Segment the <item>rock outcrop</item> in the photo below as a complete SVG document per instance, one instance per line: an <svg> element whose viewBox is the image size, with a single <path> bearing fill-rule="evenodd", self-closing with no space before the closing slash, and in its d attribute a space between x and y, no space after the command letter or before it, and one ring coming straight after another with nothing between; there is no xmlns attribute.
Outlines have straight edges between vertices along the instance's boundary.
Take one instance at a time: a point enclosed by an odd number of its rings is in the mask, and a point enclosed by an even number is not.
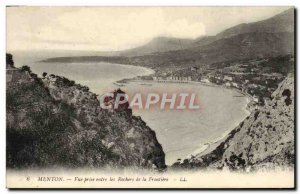
<svg viewBox="0 0 300 194"><path fill-rule="evenodd" d="M231 170L242 170L251 171L261 169L288 168L294 166L295 160L295 154L294 145L295 141L294 126L294 108L295 104L294 87L294 75L289 75L279 86L277 90L272 95L272 99L263 107L258 110L254 111L237 127L213 150L205 154L201 153L189 159L174 164L173 167L180 168L220 169L228 168Z"/></svg>
<svg viewBox="0 0 300 194"><path fill-rule="evenodd" d="M161 169L165 168L165 155L157 139L154 131L150 129L140 117L133 116L131 112L121 111L109 112L111 111L101 109L96 94L90 92L88 88L80 85L63 77L44 74L44 78L39 78L27 68L20 69L14 68L7 71L7 166L12 168L25 167L51 167L55 166L72 167L103 167L107 166L120 167L127 167L156 168Z"/></svg>

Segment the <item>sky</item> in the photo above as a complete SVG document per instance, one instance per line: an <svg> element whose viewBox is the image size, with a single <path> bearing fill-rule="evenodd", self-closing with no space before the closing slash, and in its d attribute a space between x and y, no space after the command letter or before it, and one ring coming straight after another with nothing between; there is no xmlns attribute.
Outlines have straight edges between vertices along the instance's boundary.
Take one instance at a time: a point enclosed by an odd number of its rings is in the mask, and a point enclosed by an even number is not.
<svg viewBox="0 0 300 194"><path fill-rule="evenodd" d="M201 36L214 35L228 28L241 23L248 23L266 19L283 11L290 7L53 7L49 7L7 7L6 11L7 17L7 51L22 50L75 50L98 51L112 51L123 50L136 47L142 45L159 36L166 36L182 38L189 38L193 39Z"/></svg>

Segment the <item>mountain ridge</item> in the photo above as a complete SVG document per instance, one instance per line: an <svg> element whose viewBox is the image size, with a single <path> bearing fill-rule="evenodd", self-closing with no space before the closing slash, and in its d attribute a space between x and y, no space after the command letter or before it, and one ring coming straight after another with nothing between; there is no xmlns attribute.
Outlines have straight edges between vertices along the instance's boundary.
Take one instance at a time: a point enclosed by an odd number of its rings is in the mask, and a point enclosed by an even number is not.
<svg viewBox="0 0 300 194"><path fill-rule="evenodd" d="M93 58L93 62L97 60L102 61L114 62L126 64L146 66L154 68L188 65L193 66L200 66L203 64L210 64L223 61L232 60L242 60L240 59L274 56L292 54L294 53L294 9L291 8L268 19L247 24L241 24L227 29L214 36L206 36L191 40L189 39L185 41L181 48L176 38L161 38L164 40L170 40L173 45L173 49L180 47L181 49L177 50L167 50L170 48L166 45L163 52L159 52L159 49L153 52L157 45L163 43L160 38L152 40L149 44L153 44L151 49L146 45L129 50L130 56L126 56L126 54L114 56L93 56L77 57L72 57L71 60L67 60L68 57L54 58L45 59L44 62L63 62L80 60L80 62L89 62L89 57ZM142 55L134 52L139 52L140 48Z"/></svg>
<svg viewBox="0 0 300 194"><path fill-rule="evenodd" d="M120 51L120 56L137 56L166 51L164 52L175 50L181 50L205 45L210 44L220 39L227 38L240 34L248 33L253 32L266 32L270 33L279 32L294 32L294 23L291 19L294 15L294 8L289 9L284 11L278 14L267 19L255 22L247 23L242 23L224 30L214 36L202 36L195 39L185 39L170 37L157 37L153 39L148 43L139 47L131 49L127 51ZM166 44L166 48L165 50L157 48L155 49L155 44L158 40L160 44ZM171 47L166 40L171 39L176 46ZM146 48L150 46L151 48ZM137 52L137 54L134 53Z"/></svg>
<svg viewBox="0 0 300 194"><path fill-rule="evenodd" d="M221 32L216 35L218 37L224 38L225 37L229 37L233 35L252 32L268 32L272 33L277 32L294 32L294 22L290 19L294 17L294 10L295 9L291 8L278 14L270 18L256 22L248 23L243 23L227 29Z"/></svg>
<svg viewBox="0 0 300 194"><path fill-rule="evenodd" d="M180 50L188 47L193 41L192 39L177 38L171 37L160 36L154 38L149 42L139 47L130 49L124 51L120 51L117 55L122 56L138 56L148 54L150 53L163 52L174 50Z"/></svg>

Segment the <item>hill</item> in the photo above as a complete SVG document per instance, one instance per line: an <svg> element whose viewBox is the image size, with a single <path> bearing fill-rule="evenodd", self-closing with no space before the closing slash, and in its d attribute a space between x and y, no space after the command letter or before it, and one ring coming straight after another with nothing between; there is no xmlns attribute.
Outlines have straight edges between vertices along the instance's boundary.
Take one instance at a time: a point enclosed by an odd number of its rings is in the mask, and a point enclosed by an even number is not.
<svg viewBox="0 0 300 194"><path fill-rule="evenodd" d="M294 75L289 75L279 86L277 90L272 95L272 99L260 109L252 112L245 120L222 140L215 145L211 145L210 151L205 151L189 159L174 164L173 167L178 168L196 168L220 169L241 170L251 171L261 169L271 169L279 167L287 168L295 166L295 152L294 148L295 142L294 113L295 104L294 81Z"/></svg>
<svg viewBox="0 0 300 194"><path fill-rule="evenodd" d="M146 55L151 53L164 52L175 50L179 50L184 49L190 47L191 43L193 43L193 40L191 39L169 38L171 37L158 37L156 38L155 38L148 43L142 46L135 48L123 51L121 51L119 55L124 56L137 56Z"/></svg>
<svg viewBox="0 0 300 194"><path fill-rule="evenodd" d="M130 58L130 63L133 64L154 67L154 68L164 66L181 66L183 67L206 64L210 64L218 62L229 61L253 58L273 57L281 55L294 54L294 40L293 33L288 32L274 33L268 33L257 32L251 33L241 34L227 38L220 39L209 44L188 49L168 52Z"/></svg>
<svg viewBox="0 0 300 194"><path fill-rule="evenodd" d="M294 10L293 8L285 11L268 19L262 21L246 24L241 24L234 27L228 29L216 35L219 38L217 39L226 38L240 34L256 32L276 33L281 32L294 32Z"/></svg>
<svg viewBox="0 0 300 194"><path fill-rule="evenodd" d="M6 130L7 138L7 167L12 168L45 167L54 167L56 166L74 168L85 167L121 167L158 168L160 169L165 167L165 155L160 144L156 138L155 132L151 130L141 118L132 115L131 112L120 110L113 111L101 109L96 94L90 92L88 88L80 85L63 77L44 74L44 78L38 78L36 74L32 73L29 67L25 66L20 69L11 67L6 71L7 83L6 109L7 111L6 116L7 126ZM11 64L10 57L7 63Z"/></svg>
<svg viewBox="0 0 300 194"><path fill-rule="evenodd" d="M208 64L225 61L264 57L272 57L281 55L294 54L294 9L290 9L266 20L247 24L242 24L228 29L214 36L203 37L196 40L185 49L160 53L155 53L146 56L134 57L131 61L143 64L144 65L157 66L167 66L171 64L179 66Z"/></svg>
<svg viewBox="0 0 300 194"><path fill-rule="evenodd" d="M70 57L72 62L79 60L80 62L101 61L115 62L119 63L137 65L148 66L153 68L183 66L200 66L204 64L210 64L223 61L265 57L273 57L283 55L294 54L294 9L292 8L268 19L262 21L245 24L241 24L225 30L214 36L201 37L194 40L160 37L143 46L125 51L120 51L122 57L118 56L113 57L91 56ZM44 61L47 62L68 62L68 57L63 57L59 58L52 58Z"/></svg>
<svg viewBox="0 0 300 194"><path fill-rule="evenodd" d="M153 53L164 52L176 50L180 50L197 47L209 44L215 41L226 38L242 34L257 33L274 33L287 32L294 33L294 9L289 9L277 15L265 20L246 24L247 23L240 24L225 30L219 33L215 36L210 36L200 37L196 39L184 39L164 37L159 37L155 38L147 44L136 48L125 51L120 52L122 56L139 56L148 54Z"/></svg>

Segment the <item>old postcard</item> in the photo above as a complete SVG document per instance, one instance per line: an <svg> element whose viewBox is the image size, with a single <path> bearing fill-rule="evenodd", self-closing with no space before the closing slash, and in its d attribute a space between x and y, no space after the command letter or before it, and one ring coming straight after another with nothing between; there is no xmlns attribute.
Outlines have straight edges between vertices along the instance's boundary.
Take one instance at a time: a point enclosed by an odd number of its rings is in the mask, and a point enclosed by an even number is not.
<svg viewBox="0 0 300 194"><path fill-rule="evenodd" d="M7 24L6 83L6 148L7 188L134 188L183 189L220 188L295 188L295 58L294 51L295 11L293 7L57 7L7 6L6 11Z"/></svg>

